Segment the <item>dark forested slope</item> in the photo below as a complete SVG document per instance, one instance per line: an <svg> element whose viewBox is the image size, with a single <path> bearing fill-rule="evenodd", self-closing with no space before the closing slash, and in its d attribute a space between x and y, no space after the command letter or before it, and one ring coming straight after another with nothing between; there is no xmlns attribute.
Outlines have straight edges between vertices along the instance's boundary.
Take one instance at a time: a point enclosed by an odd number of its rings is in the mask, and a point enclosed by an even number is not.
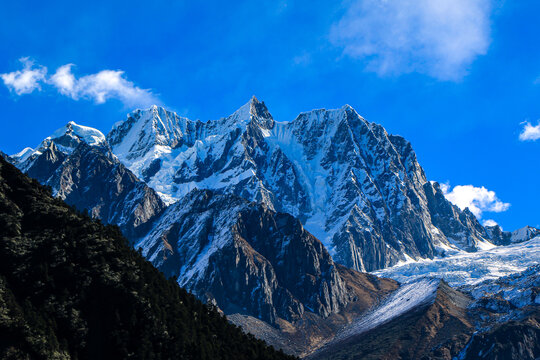
<svg viewBox="0 0 540 360"><path fill-rule="evenodd" d="M140 255L129 247L117 227L105 226L74 210L60 200L52 198L48 190L27 177L0 157L0 358L5 359L193 359L284 359L289 357L266 346L263 342L243 333L213 309L203 304L178 286L174 280L168 280Z"/></svg>

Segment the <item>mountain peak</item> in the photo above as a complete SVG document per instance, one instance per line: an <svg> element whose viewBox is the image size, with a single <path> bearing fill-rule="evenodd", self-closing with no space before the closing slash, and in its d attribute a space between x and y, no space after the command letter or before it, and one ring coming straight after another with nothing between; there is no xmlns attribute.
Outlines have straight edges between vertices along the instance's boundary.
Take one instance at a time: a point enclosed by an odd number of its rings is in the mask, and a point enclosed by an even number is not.
<svg viewBox="0 0 540 360"><path fill-rule="evenodd" d="M274 124L274 120L264 102L260 102L254 95L250 102L250 113L252 116L252 121L255 120L258 125L267 129L273 128Z"/></svg>
<svg viewBox="0 0 540 360"><path fill-rule="evenodd" d="M40 155L48 149L50 149L54 142L56 149L65 154L71 154L76 147L82 142L92 146L100 146L106 143L106 138L99 130L89 127L76 124L73 120L65 125L57 130L51 135L43 140L38 147L34 149L27 147L20 152L11 156L15 164L25 172L32 163L36 157Z"/></svg>
<svg viewBox="0 0 540 360"><path fill-rule="evenodd" d="M94 128L89 127L76 124L74 121L70 121L63 127L58 129L50 136L45 140L52 140L59 139L65 136L83 141L92 146L100 145L106 141L104 134L100 131Z"/></svg>
<svg viewBox="0 0 540 360"><path fill-rule="evenodd" d="M242 127L250 123L255 124L259 127L266 130L272 129L274 125L274 120L264 102L259 101L255 96L252 96L250 100L229 116L223 119L227 128L240 125Z"/></svg>
<svg viewBox="0 0 540 360"><path fill-rule="evenodd" d="M191 130L187 129L193 126L193 122L186 118L179 116L176 112L170 111L160 106L154 105L146 109L137 109L128 114L125 120L115 124L107 136L107 140L117 156L124 159L128 159L142 156L156 146L161 147L167 147L174 149L182 144L184 135Z"/></svg>

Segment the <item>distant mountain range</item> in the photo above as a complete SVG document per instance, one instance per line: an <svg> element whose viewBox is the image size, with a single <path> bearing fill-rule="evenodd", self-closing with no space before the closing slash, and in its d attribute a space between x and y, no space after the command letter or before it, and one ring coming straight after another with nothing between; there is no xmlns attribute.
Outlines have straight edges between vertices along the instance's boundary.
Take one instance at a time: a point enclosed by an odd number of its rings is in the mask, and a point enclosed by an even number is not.
<svg viewBox="0 0 540 360"><path fill-rule="evenodd" d="M383 269L401 263L527 241L540 234L538 229L527 227L513 233L503 231L497 226L484 228L467 208L463 211L448 201L437 183L428 181L409 142L401 137L388 134L382 126L368 122L349 106L334 110L315 110L301 114L291 122L275 122L264 103L253 98L232 115L213 121L193 121L156 106L132 112L125 121L116 124L106 137L97 130L70 122L35 148L27 148L15 155L5 157L28 175L51 187L53 194L105 223L117 224L129 240L153 265L201 299L216 305L236 324L290 353L315 356L318 348L325 357L351 322L365 321L366 311L384 303L399 284L357 272ZM455 354L468 341L475 325L465 310L472 300L460 301L454 290L437 282L431 296L373 328L370 332L427 304L434 305L441 297L453 303L441 307L458 317L448 317L462 323L460 340L443 338L454 345L445 349L445 354ZM405 359L427 354L432 350L423 348ZM428 330L436 333L446 328L442 319L441 326ZM423 288L421 281L410 289ZM524 319L521 312L512 319Z"/></svg>

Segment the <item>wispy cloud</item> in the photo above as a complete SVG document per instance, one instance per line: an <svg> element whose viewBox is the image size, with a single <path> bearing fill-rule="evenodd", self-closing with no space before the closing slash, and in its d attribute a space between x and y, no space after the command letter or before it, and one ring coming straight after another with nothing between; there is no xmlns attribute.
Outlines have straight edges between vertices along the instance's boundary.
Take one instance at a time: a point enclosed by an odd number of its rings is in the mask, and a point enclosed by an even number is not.
<svg viewBox="0 0 540 360"><path fill-rule="evenodd" d="M526 122L522 123L524 124L522 131L519 136L520 141L535 141L539 139L540 139L540 120L537 125L533 126L530 122Z"/></svg>
<svg viewBox="0 0 540 360"><path fill-rule="evenodd" d="M59 67L53 75L47 77L47 68L43 66L34 66L33 62L26 57L20 60L24 64L24 69L0 75L6 86L17 95L29 94L36 90L40 90L42 85L47 85L55 89L61 94L76 100L83 99L92 100L99 104L103 103L110 99L116 99L128 106L139 106L143 107L158 103L158 99L150 90L137 87L134 83L126 79L123 70L103 70L97 73L83 76L78 78L72 73L73 64L67 64Z"/></svg>
<svg viewBox="0 0 540 360"><path fill-rule="evenodd" d="M426 74L439 79L455 81L459 80L467 73L467 68L478 56L486 53L490 42L490 28L491 0L401 0L397 1L381 0L353 0L342 18L331 27L330 38L334 44L343 48L345 54L355 58L367 59L367 70L383 75L416 72Z"/></svg>
<svg viewBox="0 0 540 360"><path fill-rule="evenodd" d="M34 62L26 56L18 60L23 64L23 69L8 73L0 74L0 76L7 87L12 91L18 95L28 94L33 92L35 90L41 90L40 83L44 81L47 72L47 68L42 66L34 66Z"/></svg>
<svg viewBox="0 0 540 360"><path fill-rule="evenodd" d="M479 220L482 216L483 212L504 212L510 207L510 203L504 203L497 197L495 192L489 190L484 187L476 187L472 185L461 185L455 186L450 192L450 186L446 184L441 184L441 189L448 200L463 210L467 207Z"/></svg>

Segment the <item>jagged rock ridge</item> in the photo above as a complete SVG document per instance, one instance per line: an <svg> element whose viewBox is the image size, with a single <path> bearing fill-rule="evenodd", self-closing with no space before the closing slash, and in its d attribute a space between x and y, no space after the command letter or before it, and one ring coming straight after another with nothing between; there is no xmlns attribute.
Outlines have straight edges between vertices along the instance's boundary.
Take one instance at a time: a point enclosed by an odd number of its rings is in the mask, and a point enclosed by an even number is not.
<svg viewBox="0 0 540 360"><path fill-rule="evenodd" d="M334 110L315 110L301 114L292 122L276 122L264 104L254 98L233 114L218 120L205 122L189 120L159 107L133 112L106 136L113 151L124 164L156 191L169 203L179 200L194 188L211 189L219 193L232 194L265 204L269 209L290 214L300 219L306 228L324 243L336 261L358 270L369 271L389 266L408 258L429 258L449 247L475 251L487 242L501 242L494 232L487 232L470 212L462 211L446 200L439 186L428 181L409 142L399 136L388 134L382 126L366 121L349 106Z"/></svg>

